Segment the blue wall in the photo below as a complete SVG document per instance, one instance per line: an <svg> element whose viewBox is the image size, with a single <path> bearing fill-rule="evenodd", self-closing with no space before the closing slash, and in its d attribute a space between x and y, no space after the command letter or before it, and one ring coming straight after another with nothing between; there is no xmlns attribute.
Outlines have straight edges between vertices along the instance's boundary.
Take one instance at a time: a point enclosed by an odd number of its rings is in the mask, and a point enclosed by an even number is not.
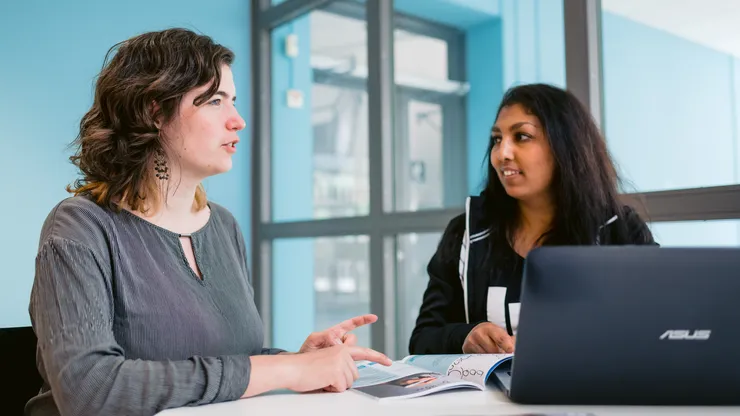
<svg viewBox="0 0 740 416"><path fill-rule="evenodd" d="M502 54L502 24L500 19L494 19L469 29L466 33L466 59L467 79L470 85L470 90L467 99L467 134L468 186L470 195L479 193L482 187L482 182L488 165L486 153L491 131L499 102L504 92Z"/></svg>
<svg viewBox="0 0 740 416"><path fill-rule="evenodd" d="M313 75L310 63L310 33L310 16L304 16L274 30L272 34L272 84L271 88L272 130L272 172L272 186L273 190L272 217L275 222L302 220L313 218L313 135L311 119L311 91L313 80ZM299 55L294 58L286 57L284 51L285 37L290 34L297 35L299 43ZM302 108L287 108L287 92L292 89L302 92L304 102Z"/></svg>
<svg viewBox="0 0 740 416"><path fill-rule="evenodd" d="M562 0L501 0L501 18L503 22L504 36L504 83L507 88L519 84L535 82L546 82L565 87L565 54Z"/></svg>
<svg viewBox="0 0 740 416"><path fill-rule="evenodd" d="M272 329L272 346L296 352L310 333L316 330L322 330L327 328L315 328L316 316L314 281L314 238L302 238L298 239L276 240L273 244Z"/></svg>
<svg viewBox="0 0 740 416"><path fill-rule="evenodd" d="M491 130L499 103L506 89L518 84L543 82L565 87L565 51L562 0L499 0L498 15L489 15L488 20L475 26L466 28L466 54L467 78L471 88L467 99L468 187L471 194L479 194L488 163L485 157Z"/></svg>
<svg viewBox="0 0 740 416"><path fill-rule="evenodd" d="M483 23L499 13L500 1L498 0L395 0L395 9L400 12L408 14L436 22L462 28L470 28Z"/></svg>
<svg viewBox="0 0 740 416"><path fill-rule="evenodd" d="M80 118L90 106L94 79L101 67L106 52L115 43L145 31L184 26L205 33L234 50L238 58L233 66L241 115L247 120L249 112L249 2L241 0L218 0L209 3L195 0L131 1L88 1L44 2L36 1L0 1L0 55L3 63L0 67L0 90L5 98L0 101L0 163L5 197L0 205L0 226L5 236L0 243L3 271L0 275L0 327L29 325L28 300L34 273L34 261L42 222L53 206L68 195L63 187L75 179L76 172L66 158L72 153L66 147L76 136ZM227 174L209 180L206 185L210 199L223 204L233 212L248 239L250 214L249 149L248 128L241 134L242 144L234 158L234 169Z"/></svg>
<svg viewBox="0 0 740 416"><path fill-rule="evenodd" d="M310 63L310 16L304 16L274 30L272 36L272 180L272 216L274 221L293 221L313 218L313 133L311 119L311 91L313 79ZM289 350L297 350L310 332L320 328L315 328L314 255L314 239L309 239L278 240L273 243L272 320L272 346ZM292 59L284 55L284 38L291 33L297 35L299 40L299 55ZM300 90L303 94L304 103L302 108L287 108L286 92L290 89Z"/></svg>

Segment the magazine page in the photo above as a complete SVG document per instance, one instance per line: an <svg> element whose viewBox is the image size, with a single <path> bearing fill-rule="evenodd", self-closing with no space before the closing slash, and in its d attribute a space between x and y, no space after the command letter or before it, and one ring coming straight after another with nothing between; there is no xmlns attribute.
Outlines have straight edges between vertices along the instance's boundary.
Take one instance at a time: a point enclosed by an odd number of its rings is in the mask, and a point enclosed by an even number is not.
<svg viewBox="0 0 740 416"><path fill-rule="evenodd" d="M406 357L401 362L430 371L436 372L447 376L472 382L484 387L489 376L497 366L512 359L513 354L451 354L449 355L414 355Z"/></svg>
<svg viewBox="0 0 740 416"><path fill-rule="evenodd" d="M390 381L399 379L424 371L429 371L412 366L398 361L394 361L391 366L387 367L374 362L366 361L360 361L356 363L360 377L353 383L352 388L379 384Z"/></svg>
<svg viewBox="0 0 740 416"><path fill-rule="evenodd" d="M380 400L412 398L456 388L473 388L481 390L480 386L466 381L452 379L436 372L426 370L405 364L401 362L394 362L389 368L373 362L364 361L356 363L360 377L353 384L352 389Z"/></svg>

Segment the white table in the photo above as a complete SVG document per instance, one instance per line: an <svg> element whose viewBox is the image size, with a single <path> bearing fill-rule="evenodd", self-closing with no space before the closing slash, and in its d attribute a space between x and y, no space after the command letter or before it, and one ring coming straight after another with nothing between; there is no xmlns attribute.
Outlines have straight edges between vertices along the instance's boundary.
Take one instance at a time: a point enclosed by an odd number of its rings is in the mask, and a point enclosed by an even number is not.
<svg viewBox="0 0 740 416"><path fill-rule="evenodd" d="M740 407L685 407L571 406L523 406L512 403L498 390L490 389L485 391L450 391L417 398L393 401L380 402L357 392L300 394L289 392L275 392L252 398L231 402L195 407L172 409L157 414L163 416L250 416L254 415L321 416L339 415L344 416L428 415L447 416L492 415L523 415L527 413L539 413L590 412L597 416L618 415L725 415L740 416Z"/></svg>

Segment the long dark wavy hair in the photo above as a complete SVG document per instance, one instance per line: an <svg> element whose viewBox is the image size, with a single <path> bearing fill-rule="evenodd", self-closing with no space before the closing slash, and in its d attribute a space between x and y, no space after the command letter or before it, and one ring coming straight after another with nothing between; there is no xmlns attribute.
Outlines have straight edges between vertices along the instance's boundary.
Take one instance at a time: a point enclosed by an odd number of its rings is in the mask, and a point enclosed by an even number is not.
<svg viewBox="0 0 740 416"><path fill-rule="evenodd" d="M621 182L605 141L590 114L580 101L571 92L545 84L528 84L512 88L505 93L497 112L496 119L503 108L518 104L539 120L548 139L555 162L551 193L554 197L555 213L551 227L537 242L542 245L592 245L604 223L615 215L622 216L624 208L618 197ZM508 240L516 228L519 213L517 200L507 194L493 166L488 162L487 174L483 193L484 209L489 221L494 243ZM610 226L610 234L618 240L628 240L625 221L618 221ZM490 139L486 158L489 162L494 142Z"/></svg>
<svg viewBox="0 0 740 416"><path fill-rule="evenodd" d="M116 210L120 209L113 201L119 199L133 209L144 212L158 209L162 201L160 182L154 175L155 156L159 152L166 152L167 142L160 136L156 121L171 122L176 115L183 96L192 89L210 84L209 89L195 99L194 105L200 105L216 92L220 84L222 65L232 65L235 56L231 50L214 42L210 37L198 34L186 29L176 28L141 34L115 45L108 51L103 68L97 79L92 107L81 120L79 134L73 143L77 150L69 160L79 168L82 177L66 188L70 193L91 195L100 205ZM206 206L206 196L203 187L199 186L195 194L194 207L199 210Z"/></svg>
<svg viewBox="0 0 740 416"><path fill-rule="evenodd" d="M620 201L619 189L624 187L604 140L589 112L573 94L565 90L547 84L528 84L509 89L505 94L496 113L496 119L503 108L518 104L531 114L537 117L548 139L555 163L551 192L554 196L555 214L550 228L537 240L536 245L591 245L596 243L612 245L629 244L654 244L653 237L647 225L637 223L640 219L637 211ZM484 240L487 247L482 267L489 270L491 262L504 265L520 260L513 249L498 249L509 246L520 222L518 201L507 193L490 161L494 141L490 139L484 162L487 166L487 173L482 185L483 215L481 224L490 230L490 237ZM465 228L465 216L458 216L448 226L438 246L441 263L457 268L461 241ZM605 224L616 215L619 220Z"/></svg>

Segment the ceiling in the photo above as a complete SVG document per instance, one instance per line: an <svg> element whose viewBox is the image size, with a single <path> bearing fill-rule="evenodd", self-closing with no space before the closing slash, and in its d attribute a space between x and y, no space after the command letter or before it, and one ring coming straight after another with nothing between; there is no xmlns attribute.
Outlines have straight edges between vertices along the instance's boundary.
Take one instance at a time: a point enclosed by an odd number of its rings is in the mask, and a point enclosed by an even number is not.
<svg viewBox="0 0 740 416"><path fill-rule="evenodd" d="M736 56L740 57L740 0L602 0L602 10L628 18L632 20L673 34L702 45Z"/></svg>

